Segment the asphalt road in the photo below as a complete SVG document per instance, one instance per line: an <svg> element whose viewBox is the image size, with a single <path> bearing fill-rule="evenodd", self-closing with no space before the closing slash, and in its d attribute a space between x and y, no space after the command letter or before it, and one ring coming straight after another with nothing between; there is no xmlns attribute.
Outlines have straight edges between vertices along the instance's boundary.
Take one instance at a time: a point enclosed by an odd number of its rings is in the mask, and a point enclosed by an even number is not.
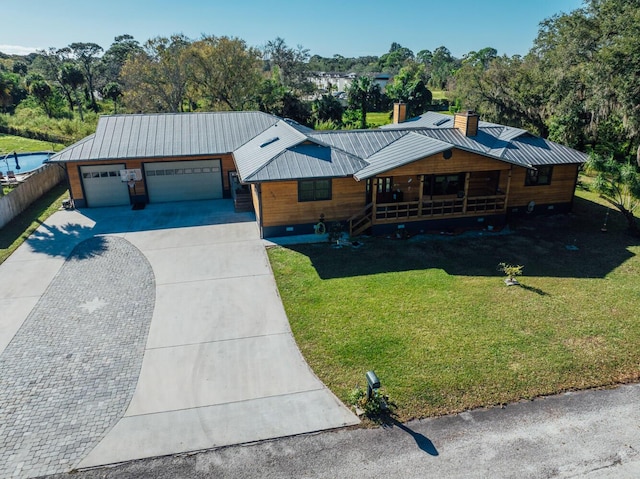
<svg viewBox="0 0 640 479"><path fill-rule="evenodd" d="M57 479L202 478L373 478L552 478L623 479L640 477L640 385L626 385L615 389L569 393L495 408L472 411L457 415L411 422L405 425L398 423L375 429L346 429L280 439L248 445L227 447L186 456L173 456L139 461L110 467L48 477Z"/></svg>

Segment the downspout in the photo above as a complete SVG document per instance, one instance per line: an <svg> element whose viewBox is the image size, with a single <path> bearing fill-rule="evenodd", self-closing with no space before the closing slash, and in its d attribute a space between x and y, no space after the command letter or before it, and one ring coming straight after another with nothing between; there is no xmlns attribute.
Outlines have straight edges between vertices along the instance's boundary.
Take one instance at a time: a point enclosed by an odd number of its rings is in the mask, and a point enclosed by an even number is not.
<svg viewBox="0 0 640 479"><path fill-rule="evenodd" d="M424 176L426 175L420 175L420 186L419 195L418 216L422 218L423 212L423 208L424 188Z"/></svg>
<svg viewBox="0 0 640 479"><path fill-rule="evenodd" d="M378 184L379 180L376 176L372 182L372 211L371 224L374 225L376 221L377 213L377 200Z"/></svg>
<svg viewBox="0 0 640 479"><path fill-rule="evenodd" d="M68 172L67 163L62 164L58 163L56 163L57 166L64 170L65 174L65 180L67 189L69 192L69 196L71 201L73 202L74 198L73 197L73 193L71 188L70 183Z"/></svg>
<svg viewBox="0 0 640 479"><path fill-rule="evenodd" d="M264 239L263 226L263 204L261 194L261 183L257 183L259 184L256 184L256 191L258 199L259 213L259 221L258 223L260 234L261 239Z"/></svg>
<svg viewBox="0 0 640 479"><path fill-rule="evenodd" d="M470 172L466 172L465 177L464 193L463 204L463 214L467 213L468 196L468 192L470 181Z"/></svg>

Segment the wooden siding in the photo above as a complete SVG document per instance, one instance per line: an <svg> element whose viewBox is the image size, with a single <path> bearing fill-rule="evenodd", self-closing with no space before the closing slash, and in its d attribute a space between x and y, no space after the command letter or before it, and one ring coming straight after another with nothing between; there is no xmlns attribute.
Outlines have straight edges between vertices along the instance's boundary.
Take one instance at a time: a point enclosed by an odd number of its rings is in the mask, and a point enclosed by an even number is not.
<svg viewBox="0 0 640 479"><path fill-rule="evenodd" d="M224 155L217 155L207 156L154 158L107 160L103 161L71 162L66 164L72 196L75 199L84 199L79 171L81 166L92 166L106 164L125 164L127 169L143 169L143 163L151 163L168 161L181 161L215 159L221 159L223 187L225 191L229 192L229 171L235 171L235 164L231 153ZM146 195L145 184L143 180L136 183L136 195Z"/></svg>
<svg viewBox="0 0 640 479"><path fill-rule="evenodd" d="M260 185L254 184L250 185L251 191L252 201L256 218L258 225L261 225L260 196Z"/></svg>
<svg viewBox="0 0 640 479"><path fill-rule="evenodd" d="M453 149L451 158L447 160L443 159L442 152L384 173L378 176L395 176L431 174L448 174L478 171L508 170L510 165L501 161L485 157L477 154L456 149Z"/></svg>
<svg viewBox="0 0 640 479"><path fill-rule="evenodd" d="M365 181L358 182L350 178L337 178L332 180L332 200L318 201L298 202L298 181L272 182L261 183L262 217L262 226L266 227L313 223L317 222L323 213L327 222L345 220L365 207Z"/></svg>
<svg viewBox="0 0 640 479"><path fill-rule="evenodd" d="M577 165L555 165L552 172L551 183L548 185L525 186L526 168L513 166L512 177L508 201L508 208L527 206L532 200L537 204L547 204L570 203L573 198L578 167Z"/></svg>

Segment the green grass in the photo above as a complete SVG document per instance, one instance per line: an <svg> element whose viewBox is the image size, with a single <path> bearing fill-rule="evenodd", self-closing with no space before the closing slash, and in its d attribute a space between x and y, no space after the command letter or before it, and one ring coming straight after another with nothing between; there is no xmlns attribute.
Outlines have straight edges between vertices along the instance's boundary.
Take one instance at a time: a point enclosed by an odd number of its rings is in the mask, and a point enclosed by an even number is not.
<svg viewBox="0 0 640 479"><path fill-rule="evenodd" d="M419 236L406 241L377 238L365 238L363 248L334 249L325 244L269 249L269 255L279 288L297 343L315 373L344 401L355 385L364 386L364 372L374 369L392 400L398 405L397 414L401 420L443 414L576 389L605 386L640 379L640 281L640 242L624 233L624 221L612 211L608 233L599 232L607 210L592 193L580 191L572 215L521 221L512 235L468 237ZM506 287L497 268L498 262L525 265L520 287ZM567 251L566 244L575 244L579 251Z"/></svg>
<svg viewBox="0 0 640 479"><path fill-rule="evenodd" d="M432 99L434 100L438 100L447 99L447 91L441 90L431 90L432 94Z"/></svg>
<svg viewBox="0 0 640 479"><path fill-rule="evenodd" d="M8 153L15 151L19 153L27 152L50 151L59 151L63 149L64 145L56 143L52 143L43 141L35 140L17 136L5 134L0 134L0 157L4 157Z"/></svg>
<svg viewBox="0 0 640 479"><path fill-rule="evenodd" d="M63 199L68 198L68 192L65 184L60 184L31 205L15 219L0 229L0 264L4 262L29 236L36 229L52 214L60 209Z"/></svg>
<svg viewBox="0 0 640 479"><path fill-rule="evenodd" d="M391 112L367 112L367 126L370 128L376 128L380 126L392 123Z"/></svg>

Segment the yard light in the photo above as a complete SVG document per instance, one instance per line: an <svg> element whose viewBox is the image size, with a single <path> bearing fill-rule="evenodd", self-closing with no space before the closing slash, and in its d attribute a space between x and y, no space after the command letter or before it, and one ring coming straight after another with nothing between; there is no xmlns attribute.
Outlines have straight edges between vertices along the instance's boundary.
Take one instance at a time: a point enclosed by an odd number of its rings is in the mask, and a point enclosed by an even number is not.
<svg viewBox="0 0 640 479"><path fill-rule="evenodd" d="M366 374L367 386L367 399L371 399L375 390L379 389L381 387L380 382L377 376L374 371L368 371Z"/></svg>

